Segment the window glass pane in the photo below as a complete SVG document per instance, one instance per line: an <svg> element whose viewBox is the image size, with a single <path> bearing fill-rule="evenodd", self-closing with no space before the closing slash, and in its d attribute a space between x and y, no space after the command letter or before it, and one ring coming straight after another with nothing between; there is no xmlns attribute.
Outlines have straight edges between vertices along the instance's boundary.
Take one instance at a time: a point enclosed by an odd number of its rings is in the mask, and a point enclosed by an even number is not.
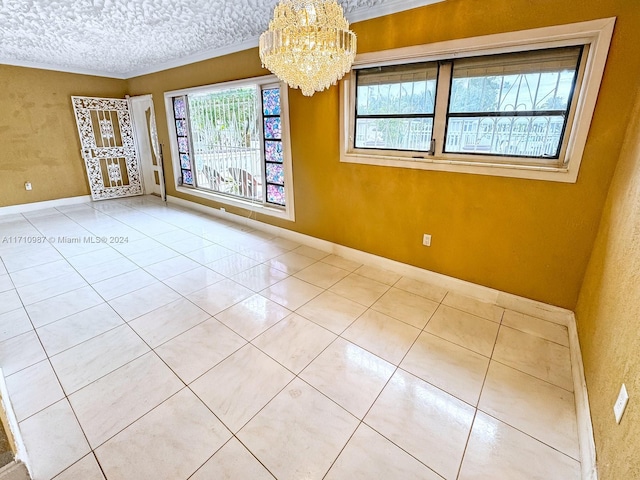
<svg viewBox="0 0 640 480"><path fill-rule="evenodd" d="M281 139L281 121L280 117L270 117L264 119L264 132L265 138L270 139Z"/></svg>
<svg viewBox="0 0 640 480"><path fill-rule="evenodd" d="M187 133L186 120L176 120L176 132L178 136L187 136Z"/></svg>
<svg viewBox="0 0 640 480"><path fill-rule="evenodd" d="M193 147L192 160L198 187L244 198L262 199L262 175L260 124L260 110L257 104L259 91L255 85L206 92L188 95L189 117L189 126Z"/></svg>
<svg viewBox="0 0 640 480"><path fill-rule="evenodd" d="M181 168L191 170L191 163L190 158L188 154L180 154L180 156Z"/></svg>
<svg viewBox="0 0 640 480"><path fill-rule="evenodd" d="M192 172L189 170L182 170L183 182L183 184L192 185L193 185L193 179Z"/></svg>
<svg viewBox="0 0 640 480"><path fill-rule="evenodd" d="M561 48L454 60L445 145L445 152L486 154L538 158L558 158L580 58L582 47Z"/></svg>
<svg viewBox="0 0 640 480"><path fill-rule="evenodd" d="M285 190L283 186L273 185L267 185L267 202L281 205L285 205Z"/></svg>
<svg viewBox="0 0 640 480"><path fill-rule="evenodd" d="M570 101L581 50L580 46L564 48L454 60L449 110L450 113L507 112L527 111L566 110Z"/></svg>
<svg viewBox="0 0 640 480"><path fill-rule="evenodd" d="M278 87L273 89L267 89L262 91L263 101L263 111L264 115L280 115L280 91Z"/></svg>
<svg viewBox="0 0 640 480"><path fill-rule="evenodd" d="M189 153L189 146L188 139L185 137L178 137L178 148L180 153Z"/></svg>
<svg viewBox="0 0 640 480"><path fill-rule="evenodd" d="M362 148L426 151L430 151L433 125L433 118L372 118L365 118L356 120L356 133L355 148Z"/></svg>
<svg viewBox="0 0 640 480"><path fill-rule="evenodd" d="M433 114L435 102L437 67L434 63L421 63L417 64L388 66L356 70L357 96L357 115L421 114Z"/></svg>
<svg viewBox="0 0 640 480"><path fill-rule="evenodd" d="M184 97L177 97L173 99L174 105L174 114L176 119L182 119L186 118L186 109Z"/></svg>
<svg viewBox="0 0 640 480"><path fill-rule="evenodd" d="M270 162L274 162L283 163L283 149L282 142L278 141L265 141L265 157L266 161Z"/></svg>
<svg viewBox="0 0 640 480"><path fill-rule="evenodd" d="M266 164L266 170L267 182L282 185L284 184L284 172L282 164Z"/></svg>
<svg viewBox="0 0 640 480"><path fill-rule="evenodd" d="M564 126L564 116L512 116L490 117L453 117L448 120L446 147L446 152L470 153L533 157L556 157L561 139Z"/></svg>

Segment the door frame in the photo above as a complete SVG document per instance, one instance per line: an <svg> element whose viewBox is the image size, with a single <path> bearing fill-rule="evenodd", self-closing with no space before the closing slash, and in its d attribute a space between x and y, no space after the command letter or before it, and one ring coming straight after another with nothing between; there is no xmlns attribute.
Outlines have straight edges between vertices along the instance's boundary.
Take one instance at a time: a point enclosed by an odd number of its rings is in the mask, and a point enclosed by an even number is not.
<svg viewBox="0 0 640 480"><path fill-rule="evenodd" d="M162 147L158 140L154 105L152 94L146 94L137 96L126 96L129 103L138 156L145 194L156 194L166 201L166 192L163 166ZM147 120L147 112L151 113Z"/></svg>

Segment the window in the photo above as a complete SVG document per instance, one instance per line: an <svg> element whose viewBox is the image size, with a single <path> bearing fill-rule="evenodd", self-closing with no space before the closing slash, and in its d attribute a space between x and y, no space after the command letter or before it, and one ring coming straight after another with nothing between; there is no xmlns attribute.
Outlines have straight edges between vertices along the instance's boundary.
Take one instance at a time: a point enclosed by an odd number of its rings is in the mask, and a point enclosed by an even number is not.
<svg viewBox="0 0 640 480"><path fill-rule="evenodd" d="M274 83L275 77L270 76L248 81L235 82L166 93L167 113L170 118L172 142L171 146L178 191L216 200L222 203L238 206L270 215L293 219L293 207L291 183L291 166L286 124L288 126L286 88L282 89L279 83Z"/></svg>
<svg viewBox="0 0 640 480"><path fill-rule="evenodd" d="M613 18L584 23L480 37L359 55L350 74L343 82L341 140L341 160L348 162L575 182L603 71L613 28Z"/></svg>
<svg viewBox="0 0 640 480"><path fill-rule="evenodd" d="M357 70L356 81L355 148L395 150L430 151L434 116L436 81L438 69L436 63L418 63L413 65L379 67Z"/></svg>
<svg viewBox="0 0 640 480"><path fill-rule="evenodd" d="M454 60L447 116L444 152L451 153L485 154L532 158L559 159L577 78L579 64L582 53L581 46L555 49Z"/></svg>

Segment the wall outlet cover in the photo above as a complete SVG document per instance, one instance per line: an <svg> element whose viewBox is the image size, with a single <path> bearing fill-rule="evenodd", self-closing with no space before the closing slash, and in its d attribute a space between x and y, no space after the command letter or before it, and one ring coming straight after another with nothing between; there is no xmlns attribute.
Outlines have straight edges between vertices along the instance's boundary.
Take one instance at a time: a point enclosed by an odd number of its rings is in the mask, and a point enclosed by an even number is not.
<svg viewBox="0 0 640 480"><path fill-rule="evenodd" d="M427 234L424 234L423 237L423 245L426 246L430 246L431 244L431 235Z"/></svg>
<svg viewBox="0 0 640 480"><path fill-rule="evenodd" d="M614 412L617 424L619 424L623 415L629 400L629 396L625 384L622 384L618 397L614 406Z"/></svg>

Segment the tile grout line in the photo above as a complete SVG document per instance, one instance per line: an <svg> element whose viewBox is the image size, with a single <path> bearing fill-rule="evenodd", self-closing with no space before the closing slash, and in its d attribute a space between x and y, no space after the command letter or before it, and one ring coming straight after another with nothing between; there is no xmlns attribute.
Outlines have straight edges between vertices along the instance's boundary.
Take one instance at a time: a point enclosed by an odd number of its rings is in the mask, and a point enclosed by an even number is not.
<svg viewBox="0 0 640 480"><path fill-rule="evenodd" d="M471 437L479 409L479 406L491 363L491 359L495 350L499 333L499 327L495 337L491 355L489 358L484 376L483 382L479 393L477 403L474 408L474 413L472 421L470 425L469 431L465 445L458 469L456 479L459 479L460 474L462 470L462 466L464 462ZM500 326L504 315L504 310L500 320Z"/></svg>

